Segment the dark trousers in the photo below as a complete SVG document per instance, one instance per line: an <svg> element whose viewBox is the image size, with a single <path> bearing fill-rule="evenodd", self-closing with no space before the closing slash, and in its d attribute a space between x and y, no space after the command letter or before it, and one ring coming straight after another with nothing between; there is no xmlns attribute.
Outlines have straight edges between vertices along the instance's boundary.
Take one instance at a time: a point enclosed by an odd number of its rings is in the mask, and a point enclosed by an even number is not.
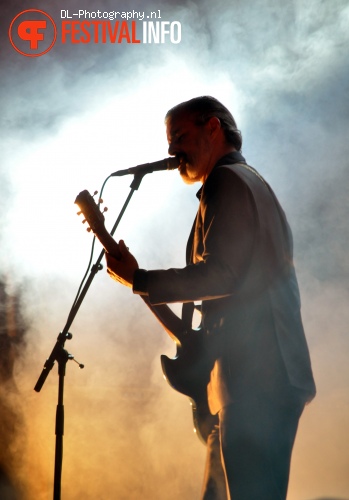
<svg viewBox="0 0 349 500"><path fill-rule="evenodd" d="M202 498L204 500L285 500L287 493L291 455L299 420L305 404L297 397L293 395L273 399L260 395L248 396L223 408L219 413L219 424L212 431L207 442L207 458Z"/></svg>

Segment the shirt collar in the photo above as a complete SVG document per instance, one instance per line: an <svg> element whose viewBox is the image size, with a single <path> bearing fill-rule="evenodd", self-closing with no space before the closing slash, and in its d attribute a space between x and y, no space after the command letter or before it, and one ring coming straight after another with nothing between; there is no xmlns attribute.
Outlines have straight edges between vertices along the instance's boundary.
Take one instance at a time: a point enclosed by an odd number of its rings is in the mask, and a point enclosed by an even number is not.
<svg viewBox="0 0 349 500"><path fill-rule="evenodd" d="M228 165L238 163L246 163L246 161L242 154L238 151L233 151L224 156L220 158L214 166L211 172L210 171L210 175L214 169L222 165ZM197 198L200 200L203 187L203 184L196 194Z"/></svg>

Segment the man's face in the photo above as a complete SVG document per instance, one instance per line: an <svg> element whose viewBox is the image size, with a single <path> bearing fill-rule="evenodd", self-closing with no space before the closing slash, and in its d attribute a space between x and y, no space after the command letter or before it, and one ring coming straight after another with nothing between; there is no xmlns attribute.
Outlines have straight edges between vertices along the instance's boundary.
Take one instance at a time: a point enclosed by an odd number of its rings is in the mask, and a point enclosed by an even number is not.
<svg viewBox="0 0 349 500"><path fill-rule="evenodd" d="M209 139L209 127L206 125L196 125L193 117L185 112L177 116L168 118L166 124L166 130L169 147L168 151L170 155L174 155L180 159L179 171L182 178L186 183L193 183L199 181L204 182L208 172L212 166L212 152L211 143Z"/></svg>

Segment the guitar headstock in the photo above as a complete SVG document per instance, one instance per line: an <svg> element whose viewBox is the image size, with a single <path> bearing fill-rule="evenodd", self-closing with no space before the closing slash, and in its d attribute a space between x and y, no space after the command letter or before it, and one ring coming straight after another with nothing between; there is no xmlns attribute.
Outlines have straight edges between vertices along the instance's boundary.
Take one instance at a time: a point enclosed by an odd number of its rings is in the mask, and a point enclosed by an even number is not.
<svg viewBox="0 0 349 500"><path fill-rule="evenodd" d="M104 215L100 210L92 195L86 190L84 190L76 197L75 204L77 204L80 209L80 212L78 212L78 215L83 214L85 218L83 221L83 223L87 222L89 226L88 231L93 231L93 233L98 233L104 229ZM108 209L105 207L104 212ZM97 192L94 193L97 194Z"/></svg>

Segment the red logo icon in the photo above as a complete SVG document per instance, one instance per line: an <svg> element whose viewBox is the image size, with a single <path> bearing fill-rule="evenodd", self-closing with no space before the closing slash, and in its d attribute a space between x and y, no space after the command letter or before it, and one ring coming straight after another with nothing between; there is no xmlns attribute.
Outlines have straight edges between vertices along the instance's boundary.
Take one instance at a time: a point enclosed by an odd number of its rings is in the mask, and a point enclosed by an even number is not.
<svg viewBox="0 0 349 500"><path fill-rule="evenodd" d="M35 9L31 9L20 12L12 21L9 28L9 38L12 45L16 51L25 56L30 57L36 57L41 56L48 52L53 46L56 40L57 34L57 29L54 21L46 12Z"/></svg>

